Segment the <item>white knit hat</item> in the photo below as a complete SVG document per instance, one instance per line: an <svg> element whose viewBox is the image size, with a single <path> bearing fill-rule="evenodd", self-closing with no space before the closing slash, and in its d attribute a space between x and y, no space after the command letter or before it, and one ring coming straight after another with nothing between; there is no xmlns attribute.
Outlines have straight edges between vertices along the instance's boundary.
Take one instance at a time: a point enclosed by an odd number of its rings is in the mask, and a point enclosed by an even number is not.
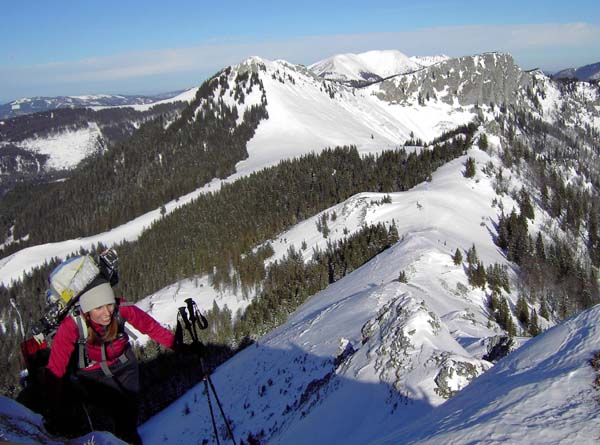
<svg viewBox="0 0 600 445"><path fill-rule="evenodd" d="M109 283L104 281L99 284L90 288L80 296L79 301L80 308L82 312L86 313L96 308L109 304L115 304L115 295Z"/></svg>

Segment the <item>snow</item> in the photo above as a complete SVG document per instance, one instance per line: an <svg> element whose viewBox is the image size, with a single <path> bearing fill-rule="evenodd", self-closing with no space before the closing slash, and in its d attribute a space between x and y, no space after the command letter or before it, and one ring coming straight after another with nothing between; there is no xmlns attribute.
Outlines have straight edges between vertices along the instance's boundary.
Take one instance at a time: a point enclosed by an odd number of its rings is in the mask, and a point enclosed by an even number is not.
<svg viewBox="0 0 600 445"><path fill-rule="evenodd" d="M600 436L598 389L592 386L595 376L589 361L595 352L600 351L600 335L598 324L600 317L600 306L596 306L552 328L514 352L452 399L416 422L373 444L464 444L468 443L489 444L522 443L527 437L527 443L546 444L595 444Z"/></svg>
<svg viewBox="0 0 600 445"><path fill-rule="evenodd" d="M592 354L600 349L600 306L588 310L528 341L521 338L519 349L495 365L483 360L486 340L503 332L488 320L485 291L470 287L463 266L454 264L451 256L458 247L464 252L475 244L479 258L486 266L495 263L510 265L492 240L500 209L493 201L500 200L506 210L516 205L509 196L497 197L493 180L481 171L488 162L498 163L493 150L501 141L490 134L488 153L476 149L436 170L430 180L404 192L386 194L363 192L291 228L271 241L275 253L269 262L282 258L292 245L309 261L313 250L357 231L365 224L395 224L401 241L344 278L313 296L291 315L287 322L219 367L211 377L238 439L264 432L263 444L404 444L595 443L600 436L598 392L592 385L596 374L589 364ZM252 59L269 69L260 75L267 91L269 120L262 121L248 146L249 158L237 164L237 172L225 181L217 180L165 206L168 213L198 196L281 160L340 144L355 144L362 155L401 145L412 130L415 136L429 141L445 130L471 121L473 112L431 100L426 107L392 105L377 98L372 87L361 90L338 88L333 99L321 88L322 82L286 63ZM139 427L145 444L185 444L212 440L212 427L202 383ZM87 238L26 248L0 261L1 282L6 284L45 259L60 257L98 242L111 245L123 240L133 240L161 214L159 208L109 232ZM175 326L176 309L192 296L202 311L212 308L213 301L234 311L245 308L251 301L229 291L214 290L204 275L174 283L136 303L165 325ZM40 418L9 399L0 398L0 439L23 442L39 436L44 443L60 443L44 433ZM319 216L336 212L327 240L316 228ZM474 178L465 178L462 173L467 156L475 158L478 170ZM94 433L94 443L115 443L110 435ZM271 78L276 70L294 78L294 84ZM247 95L246 107L261 99L257 94ZM520 179L511 176L511 188L520 189ZM408 283L398 282L399 272L406 272ZM516 294L504 294L515 304ZM85 443L89 435L72 443Z"/></svg>
<svg viewBox="0 0 600 445"><path fill-rule="evenodd" d="M410 57L410 59L422 66L426 67L431 66L436 64L450 59L450 57L442 54L441 55L431 56L414 56Z"/></svg>
<svg viewBox="0 0 600 445"><path fill-rule="evenodd" d="M462 176L464 158L451 162L435 172L430 183L422 184L407 192L390 194L392 203L378 204L384 195L372 193L359 194L325 212L336 212L336 221L331 223L330 241L340 237L345 227L351 233L364 224L395 220L402 241L361 268L318 294L292 315L286 324L262 338L257 347L252 346L220 367L213 376L226 412L236 423L236 429L241 435L261 430L277 432L268 443L279 444L303 444L318 435L324 443L362 444L393 431L400 423L415 420L445 401L435 391L439 367L431 365L432 361L442 363L442 368L456 369L457 364L470 365L482 372L490 366L476 355L461 345L501 333L489 328L483 291L470 290L462 267L453 265L451 255L457 246L466 251L474 242L483 263L504 262L504 258L492 241L489 232L497 212L490 204L494 194L491 181L479 173L475 179L468 180ZM156 436L170 443L185 443L186 436L207 437L211 430L208 413L198 400L200 388L196 388L142 426L142 436L151 444ZM317 216L301 223L272 242L275 250L274 260L280 258L293 243L298 249L303 240L307 242L306 259L315 246L325 246L326 240L316 231ZM397 352L397 360L404 360L406 371L398 376L387 373L388 366L380 364L377 351L383 347L380 339L395 339L399 329L411 338L410 359ZM307 402L306 415L282 414L297 401L311 382L322 380L330 378L322 391L322 402ZM195 421L179 431L164 432L164 424L182 423L181 414L186 406L191 408ZM333 369L332 362L348 344L357 351L342 368ZM383 312L395 313L401 308L409 314L403 324L392 317L386 327L377 325ZM469 381L457 373L448 371L448 390L459 390ZM488 161L488 154L476 150L469 152L480 164ZM396 281L400 270L408 271L409 284L401 284ZM365 325L373 325L373 334L364 342ZM373 406L368 421L362 421L366 406ZM272 397L257 395L256 389L263 386Z"/></svg>
<svg viewBox="0 0 600 445"><path fill-rule="evenodd" d="M98 143L98 139L102 137L101 131L96 123L90 123L87 128L70 131L54 135L50 135L43 138L33 138L14 143L21 148L40 154L48 156L49 160L47 164L47 168L56 169L70 169L75 167L86 157L94 153L99 148Z"/></svg>
<svg viewBox="0 0 600 445"><path fill-rule="evenodd" d="M128 108L132 108L138 111L146 111L153 107L157 105L172 103L177 101L190 102L195 98L198 88L199 87L195 87L186 90L178 95L171 98L147 104L131 105L127 106ZM106 107L92 107L95 109L108 108ZM125 107L124 105L120 107Z"/></svg>
<svg viewBox="0 0 600 445"><path fill-rule="evenodd" d="M419 69L422 65L399 51L395 50L391 50L383 51L379 50L356 54L346 54L336 55L330 58L314 63L308 67L318 75L328 79L349 80L364 80L362 74L367 73L375 74L382 78Z"/></svg>

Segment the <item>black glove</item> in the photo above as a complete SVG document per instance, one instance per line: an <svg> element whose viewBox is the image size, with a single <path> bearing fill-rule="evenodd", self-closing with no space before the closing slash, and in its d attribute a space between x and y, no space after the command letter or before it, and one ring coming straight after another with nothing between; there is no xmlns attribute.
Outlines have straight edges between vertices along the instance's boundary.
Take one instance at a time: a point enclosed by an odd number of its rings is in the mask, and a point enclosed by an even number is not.
<svg viewBox="0 0 600 445"><path fill-rule="evenodd" d="M185 355L194 354L198 354L202 352L203 346L199 343L195 342L188 344L181 342L176 342L173 348L176 353Z"/></svg>

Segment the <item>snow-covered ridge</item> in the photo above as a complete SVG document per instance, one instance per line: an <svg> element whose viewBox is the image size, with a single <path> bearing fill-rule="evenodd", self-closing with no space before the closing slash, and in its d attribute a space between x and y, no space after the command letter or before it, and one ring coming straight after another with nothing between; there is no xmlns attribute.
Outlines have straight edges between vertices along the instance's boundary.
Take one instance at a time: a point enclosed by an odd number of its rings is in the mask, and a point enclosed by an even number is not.
<svg viewBox="0 0 600 445"><path fill-rule="evenodd" d="M510 102L523 82L528 83L535 74L523 73L508 54L487 53L482 55L445 60L417 73L398 77L381 84L362 89L356 89L324 80L305 67L282 61L274 61L253 57L232 68L227 80L228 88L223 100L229 105L241 106L233 95L236 74L254 69L262 82L266 97L269 118L262 121L247 146L249 157L236 165L236 173L225 181L232 181L280 161L338 145L356 145L361 154L374 153L398 147L412 136L428 142L446 131L469 122L478 114L475 105L489 103L489 98L499 98L506 91L506 96L495 103ZM83 246L88 246L103 240L107 243L117 243L124 239L133 240L161 214L158 209L108 233L84 239L28 248L0 261L0 278L5 285L20 277L24 271L55 256L63 257ZM553 119L551 110L559 110L562 99L546 77L547 84L544 106L544 118ZM165 205L168 211L182 205L197 194L216 190L223 181L216 180L197 191ZM240 115L246 107L262 102L263 93L255 86L245 96ZM449 75L456 84L461 101L451 88L441 86ZM600 118L592 114L587 118L593 125L600 126ZM424 97L429 90L432 98L419 104L419 92ZM499 77L498 83L487 81ZM221 99L218 93L213 100Z"/></svg>
<svg viewBox="0 0 600 445"><path fill-rule="evenodd" d="M299 224L272 241L275 252L273 259L280 258L292 244L301 252L301 243L306 242L305 259L309 258L313 249L352 233L364 224L394 221L403 240L348 276L316 295L290 317L287 323L261 339L258 346L249 348L222 366L214 375L215 384L221 389L226 411L236 422L236 434L243 436L264 431L269 444L304 444L317 434L322 443L364 444L431 410L491 365L480 358L484 352L478 341L501 333L489 327L485 292L469 288L463 268L452 263L451 255L458 245L465 249L474 242L485 264L505 261L488 234L499 211L490 204L494 195L491 179L480 173L476 176L477 188L460 173L465 159L456 159L434 173L432 181L407 192L390 194L391 202L382 203L383 194L362 193L322 213L336 213L336 219L330 223L330 234L326 240L315 226L321 214ZM210 435L210 418L198 394L193 391L147 423L142 428L145 440L157 436L165 424L175 423L186 405L198 420L190 431L197 437ZM196 293L192 281L179 289L171 288L152 296L157 315ZM491 160L483 151L469 152L482 166ZM218 305L226 304L235 312L231 296L220 295L216 300ZM182 432L172 431L166 433L166 441L185 440ZM397 276L402 269L410 276L407 284L398 283ZM348 422L343 419L361 419L366 408L369 412L368 422ZM198 299L201 305L212 304L203 293ZM506 209L513 205L507 197Z"/></svg>
<svg viewBox="0 0 600 445"><path fill-rule="evenodd" d="M89 107L96 110L102 109L119 107L120 108L129 107L127 108L132 108L138 111L146 111L155 106L165 104L176 102L191 102L194 98L198 90L198 87L194 87L177 93L172 96L169 94L164 94L157 97L152 97L150 101L146 101L142 103L132 103L128 104L107 106L103 105L93 105ZM169 96L164 98L163 96Z"/></svg>

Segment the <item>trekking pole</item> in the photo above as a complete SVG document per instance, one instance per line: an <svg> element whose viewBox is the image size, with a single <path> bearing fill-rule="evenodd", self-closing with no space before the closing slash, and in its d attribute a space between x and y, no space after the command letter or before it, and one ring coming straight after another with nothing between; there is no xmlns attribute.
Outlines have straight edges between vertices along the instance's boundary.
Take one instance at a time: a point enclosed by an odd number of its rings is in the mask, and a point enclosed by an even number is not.
<svg viewBox="0 0 600 445"><path fill-rule="evenodd" d="M84 413L85 413L86 419L88 423L89 429L90 427L90 432L94 432L95 431L94 428L89 412L86 405L84 401L82 401L82 405Z"/></svg>
<svg viewBox="0 0 600 445"><path fill-rule="evenodd" d="M192 345L203 349L204 346L199 337L197 329L202 330L208 328L208 320L202 315L193 299L189 298L185 300L187 307L179 307L179 315L185 328L192 338ZM201 371L210 412L215 438L218 445L220 444L214 413L212 405L210 391L212 392L229 435L234 445L237 445L228 419L224 411L214 385L209 374L206 370L202 356L200 355L199 359Z"/></svg>
<svg viewBox="0 0 600 445"><path fill-rule="evenodd" d="M196 331L194 326L191 322L186 311L188 309L184 306L178 308L178 322L177 331L181 337L179 341L183 342L183 334L180 329L182 325L188 332L192 338L192 345L200 343L199 342ZM205 391L212 423L214 435L217 445L220 445L218 432L211 401L209 388L205 377L203 361L200 357L200 364L203 383L204 381Z"/></svg>

